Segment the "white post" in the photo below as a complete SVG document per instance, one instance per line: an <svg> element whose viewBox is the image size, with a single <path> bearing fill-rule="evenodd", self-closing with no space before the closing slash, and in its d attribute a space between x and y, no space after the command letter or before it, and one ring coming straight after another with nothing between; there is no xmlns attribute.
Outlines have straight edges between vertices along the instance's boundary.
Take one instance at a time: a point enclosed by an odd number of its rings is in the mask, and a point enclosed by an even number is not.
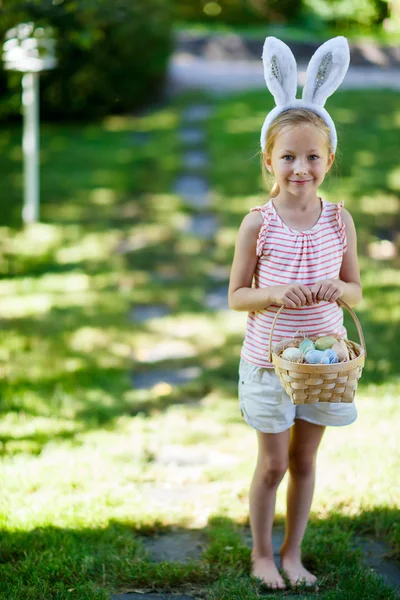
<svg viewBox="0 0 400 600"><path fill-rule="evenodd" d="M3 47L4 52L3 57L6 69L23 72L22 85L23 125L23 138L22 142L24 162L24 200L22 214L24 224L33 223L39 221L39 205L40 201L39 192L39 72L54 68L57 63L54 53L55 42L53 37L51 28L36 27L34 23L21 23L6 32L6 40Z"/></svg>
<svg viewBox="0 0 400 600"><path fill-rule="evenodd" d="M32 223L39 220L39 73L35 72L29 72L23 75L22 82L22 99L24 114L23 139L24 171L24 202L22 215L24 223Z"/></svg>

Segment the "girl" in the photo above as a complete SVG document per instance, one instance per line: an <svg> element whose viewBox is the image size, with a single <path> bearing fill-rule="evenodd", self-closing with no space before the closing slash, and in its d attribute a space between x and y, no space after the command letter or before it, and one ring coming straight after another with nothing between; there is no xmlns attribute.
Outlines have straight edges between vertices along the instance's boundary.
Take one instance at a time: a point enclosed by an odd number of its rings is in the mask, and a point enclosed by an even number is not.
<svg viewBox="0 0 400 600"><path fill-rule="evenodd" d="M356 231L351 217L342 204L331 204L318 195L318 189L334 161L337 141L334 123L323 107L325 100L338 86L346 73L349 62L348 44L344 38L334 38L321 46L310 61L302 100L296 100L296 65L293 55L287 46L275 38L266 38L263 55L266 82L278 104L265 119L261 136L262 158L266 168L276 179L267 204L256 207L244 218L238 233L229 287L229 304L232 309L249 312L239 368L239 400L243 417L257 432L259 454L250 492L250 523L253 537L252 574L272 588L285 588L285 583L274 562L271 539L277 488L288 468L287 515L285 538L280 551L282 569L292 585L302 582L312 586L317 580L301 563L301 545L308 519L314 490L316 453L326 426L348 425L358 417L354 403L319 403L294 406L282 387L268 359L268 340L273 317L282 304L284 308L276 324L273 341L293 336L298 330L313 335L332 333L346 336L342 310L336 302L339 297L351 305L358 304L362 296L356 246Z"/></svg>

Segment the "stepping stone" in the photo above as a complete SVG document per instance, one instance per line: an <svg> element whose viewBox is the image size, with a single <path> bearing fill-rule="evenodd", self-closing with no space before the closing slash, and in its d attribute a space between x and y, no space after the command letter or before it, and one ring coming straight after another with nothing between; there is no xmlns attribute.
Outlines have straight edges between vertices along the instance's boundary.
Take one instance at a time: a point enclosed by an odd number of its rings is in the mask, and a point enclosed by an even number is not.
<svg viewBox="0 0 400 600"><path fill-rule="evenodd" d="M284 541L285 533L284 527L278 526L273 528L272 537L272 544L275 558L280 560L279 551ZM247 528L243 531L242 536L243 541L250 549L253 545L252 539L251 532L250 528ZM296 598L300 598L297 595Z"/></svg>
<svg viewBox="0 0 400 600"><path fill-rule="evenodd" d="M364 560L367 565L375 571L378 575L382 576L386 583L391 586L400 590L400 568L397 564L386 559L385 555L391 552L391 548L382 542L368 538L356 538L357 547L361 549L364 554Z"/></svg>
<svg viewBox="0 0 400 600"><path fill-rule="evenodd" d="M382 240L369 243L367 249L369 257L375 260L389 260L394 258L397 256L398 252L396 245L391 241L382 239Z"/></svg>
<svg viewBox="0 0 400 600"><path fill-rule="evenodd" d="M212 215L206 215L200 215L192 216L189 221L187 226L185 228L185 232L193 235L200 238L205 239L212 239L215 235L219 228L219 224L216 218Z"/></svg>
<svg viewBox="0 0 400 600"><path fill-rule="evenodd" d="M209 309L216 310L224 310L229 308L228 303L228 285L227 285L207 294L205 298L205 304Z"/></svg>
<svg viewBox="0 0 400 600"><path fill-rule="evenodd" d="M189 483L180 484L175 482L171 483L167 482L163 484L159 484L152 482L145 485L140 485L137 489L143 499L143 504L148 507L162 507L170 509L177 509L180 505L189 503L194 504L199 503L200 498L213 496L216 492L214 487L210 491L209 484Z"/></svg>
<svg viewBox="0 0 400 600"><path fill-rule="evenodd" d="M155 593L130 593L126 594L112 595L111 600L164 600L169 600L167 599L176 600L194 600L196 598L185 595L160 594L159 594Z"/></svg>
<svg viewBox="0 0 400 600"><path fill-rule="evenodd" d="M189 447L184 449L185 455L182 454L182 448L175 452L168 449L165 450L158 455L154 461L155 464L164 466L173 465L179 467L203 466L211 464L209 456L198 452L189 452Z"/></svg>
<svg viewBox="0 0 400 600"><path fill-rule="evenodd" d="M154 460L155 464L167 466L172 465L181 468L210 465L214 467L233 467L237 462L237 458L232 455L218 452L215 450L208 450L203 447L174 445L163 446Z"/></svg>
<svg viewBox="0 0 400 600"><path fill-rule="evenodd" d="M206 273L210 278L216 281L228 281L230 276L230 267L223 265L215 265L212 269Z"/></svg>
<svg viewBox="0 0 400 600"><path fill-rule="evenodd" d="M201 150L192 149L194 150L189 150L184 153L183 158L183 166L187 169L201 169L207 167L209 163L209 160L206 153Z"/></svg>
<svg viewBox="0 0 400 600"><path fill-rule="evenodd" d="M140 346L134 354L134 360L141 362L152 363L170 359L176 359L189 358L196 355L196 351L191 344L188 343L183 340L173 340L169 339L152 346L147 347L145 346Z"/></svg>
<svg viewBox="0 0 400 600"><path fill-rule="evenodd" d="M203 121L209 118L213 110L211 106L206 105L202 105L194 105L184 110L182 114L182 118L186 121L191 122L196 122Z"/></svg>
<svg viewBox="0 0 400 600"><path fill-rule="evenodd" d="M167 315L171 312L170 308L166 305L137 305L130 311L129 316L131 321L138 322L142 322L146 321L150 319L159 318Z"/></svg>
<svg viewBox="0 0 400 600"><path fill-rule="evenodd" d="M133 387L136 389L149 389L160 384L166 384L170 386L175 386L183 384L198 378L202 372L201 367L186 367L176 371L168 370L155 370L143 373L133 373L132 376Z"/></svg>
<svg viewBox="0 0 400 600"><path fill-rule="evenodd" d="M206 138L205 132L201 129L196 128L198 127L185 127L179 130L179 138L182 143L186 145L197 145L202 144L205 140L205 136Z"/></svg>
<svg viewBox="0 0 400 600"><path fill-rule="evenodd" d="M179 268L174 265L167 264L161 265L157 268L157 271L152 273L153 279L159 281L177 281L181 278L181 274Z"/></svg>
<svg viewBox="0 0 400 600"><path fill-rule="evenodd" d="M202 208L207 206L210 204L209 193L209 188L206 179L198 175L187 174L179 176L175 181L173 188L174 193L182 197L187 204L194 208Z"/></svg>
<svg viewBox="0 0 400 600"><path fill-rule="evenodd" d="M147 143L148 142L150 138L150 134L147 132L134 132L130 137L131 142L136 145L143 145Z"/></svg>
<svg viewBox="0 0 400 600"><path fill-rule="evenodd" d="M182 532L175 532L155 537L142 537L141 541L146 549L149 553L153 562L175 562L186 563L200 558L205 545L204 536L199 532L186 531Z"/></svg>

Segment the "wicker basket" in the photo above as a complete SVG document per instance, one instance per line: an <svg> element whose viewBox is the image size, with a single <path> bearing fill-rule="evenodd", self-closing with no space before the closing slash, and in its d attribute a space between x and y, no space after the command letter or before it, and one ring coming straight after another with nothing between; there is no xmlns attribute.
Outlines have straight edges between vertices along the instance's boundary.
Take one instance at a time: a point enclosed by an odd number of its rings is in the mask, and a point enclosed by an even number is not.
<svg viewBox="0 0 400 600"><path fill-rule="evenodd" d="M365 340L361 326L357 317L349 305L339 298L338 303L346 308L350 313L356 325L361 345L354 342L350 342L357 356L355 359L334 364L315 364L297 363L283 359L272 350L272 340L274 328L278 317L284 306L278 310L272 323L269 341L269 361L274 364L275 371L279 377L283 387L295 405L322 402L328 402L337 403L341 402L350 403L354 400L355 393L365 360L366 354ZM320 336L313 337L309 337L314 341Z"/></svg>

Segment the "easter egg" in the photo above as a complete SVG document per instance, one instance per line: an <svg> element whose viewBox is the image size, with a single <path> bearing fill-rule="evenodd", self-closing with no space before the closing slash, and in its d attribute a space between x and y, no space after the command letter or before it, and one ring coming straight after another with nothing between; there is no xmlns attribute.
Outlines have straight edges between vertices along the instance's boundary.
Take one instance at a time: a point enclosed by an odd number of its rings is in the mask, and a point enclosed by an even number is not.
<svg viewBox="0 0 400 600"><path fill-rule="evenodd" d="M324 351L324 356L328 358L329 362L329 364L334 364L339 362L339 359L337 353L332 349L328 349Z"/></svg>
<svg viewBox="0 0 400 600"><path fill-rule="evenodd" d="M311 350L314 350L314 343L309 339L305 339L300 343L299 348L299 350L305 354L307 352Z"/></svg>
<svg viewBox="0 0 400 600"><path fill-rule="evenodd" d="M336 342L332 347L331 349L336 352L338 358L341 362L350 360L349 359L349 353L346 345L344 341L336 341Z"/></svg>
<svg viewBox="0 0 400 600"><path fill-rule="evenodd" d="M332 336L323 336L319 338L318 338L315 343L315 349L324 351L332 347L334 343L335 344L337 340Z"/></svg>
<svg viewBox="0 0 400 600"><path fill-rule="evenodd" d="M328 363L329 361L329 357L324 357L324 352L319 350L312 350L308 352L307 352L305 356L305 359L307 363L312 364L321 364L324 358L326 358Z"/></svg>
<svg viewBox="0 0 400 600"><path fill-rule="evenodd" d="M290 347L284 350L281 356L281 358L294 362L302 362L303 358L303 354L302 353L298 348Z"/></svg>

